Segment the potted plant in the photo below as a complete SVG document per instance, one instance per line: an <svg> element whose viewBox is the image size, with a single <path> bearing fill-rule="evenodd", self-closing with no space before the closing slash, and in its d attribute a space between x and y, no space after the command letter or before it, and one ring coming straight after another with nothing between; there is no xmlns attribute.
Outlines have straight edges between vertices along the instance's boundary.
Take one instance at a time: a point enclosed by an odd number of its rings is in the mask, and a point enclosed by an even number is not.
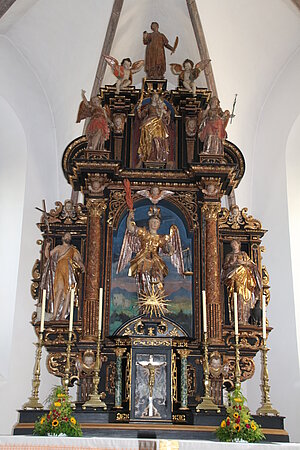
<svg viewBox="0 0 300 450"><path fill-rule="evenodd" d="M71 436L82 436L82 431L80 426L73 415L69 396L65 394L63 387L59 386L53 388L53 389L47 400L50 405L49 412L45 414L36 421L33 434L41 436L53 435L60 436L58 435Z"/></svg>
<svg viewBox="0 0 300 450"><path fill-rule="evenodd" d="M221 423L216 432L218 439L225 442L258 442L265 438L260 427L253 419L250 414L249 410L245 405L246 399L238 388L228 395L228 399L227 416Z"/></svg>

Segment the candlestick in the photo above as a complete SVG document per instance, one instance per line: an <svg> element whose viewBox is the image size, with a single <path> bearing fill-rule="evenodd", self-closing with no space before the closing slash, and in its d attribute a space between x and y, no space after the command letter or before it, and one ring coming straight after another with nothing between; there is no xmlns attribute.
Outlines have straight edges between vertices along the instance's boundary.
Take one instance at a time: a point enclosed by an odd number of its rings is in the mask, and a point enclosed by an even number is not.
<svg viewBox="0 0 300 450"><path fill-rule="evenodd" d="M74 304L75 290L73 287L71 290L70 311L69 326L69 332L72 332L73 328L73 320L74 308Z"/></svg>
<svg viewBox="0 0 300 450"><path fill-rule="evenodd" d="M46 296L46 291L47 290L43 289L42 294L42 301L41 312L40 329L40 333L43 333L44 329L45 314Z"/></svg>
<svg viewBox="0 0 300 450"><path fill-rule="evenodd" d="M267 364L267 353L269 350L266 345L266 339L263 339L263 345L261 349L262 367L262 378L261 389L262 393L261 406L256 413L259 415L279 415L279 412L273 408L270 398L269 391L270 391L269 378Z"/></svg>
<svg viewBox="0 0 300 450"><path fill-rule="evenodd" d="M234 321L235 331L235 335L237 335L239 334L238 329L238 315L237 298L237 294L235 291L233 295L234 301Z"/></svg>
<svg viewBox="0 0 300 450"><path fill-rule="evenodd" d="M23 409L43 409L43 405L40 403L39 398L40 375L40 364L42 352L43 339L43 335L40 331L39 335L38 342L36 345L36 353L35 360L33 377L32 382L32 394L28 401L23 405Z"/></svg>
<svg viewBox="0 0 300 450"><path fill-rule="evenodd" d="M262 322L263 330L263 339L266 340L266 304L265 297L263 294L262 301L263 299L262 308Z"/></svg>
<svg viewBox="0 0 300 450"><path fill-rule="evenodd" d="M204 289L202 292L202 296L203 314L203 332L206 333L207 333L207 319L206 302L206 293Z"/></svg>
<svg viewBox="0 0 300 450"><path fill-rule="evenodd" d="M104 288L100 287L99 292L99 303L98 320L98 331L100 332L100 336L101 336L102 320L102 313L103 295L103 289Z"/></svg>

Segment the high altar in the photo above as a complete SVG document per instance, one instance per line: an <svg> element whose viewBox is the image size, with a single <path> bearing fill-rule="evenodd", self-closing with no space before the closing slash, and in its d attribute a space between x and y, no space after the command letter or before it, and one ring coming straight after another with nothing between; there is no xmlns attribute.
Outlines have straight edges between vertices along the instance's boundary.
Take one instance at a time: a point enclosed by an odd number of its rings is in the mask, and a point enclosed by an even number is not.
<svg viewBox="0 0 300 450"><path fill-rule="evenodd" d="M77 121L88 119L84 135L75 139L66 147L62 160L62 168L67 182L84 196L83 204L73 200L58 201L48 212L44 207L39 225L42 234L40 256L33 266L31 293L37 305L31 322L39 339L32 383L32 394L20 414L20 421L15 428L15 434L31 434L34 422L43 408L38 397L41 367L39 363L41 350L47 351L47 370L61 381L67 392L70 386L77 385L76 414L85 435L110 436L116 432L129 437L214 438L215 429L225 414L226 392L254 375L254 356L263 349L262 404L256 419L263 427L268 440L287 441L288 437L283 427L283 420L271 406L266 357L266 339L263 335L262 320L263 297L267 306L270 300L268 272L262 261L264 230L261 223L231 201L229 209L221 206L222 197L231 195L245 174L244 154L227 138L226 127L231 114L221 109L219 101L209 89L196 87L196 78L209 64L209 60L196 64L188 60L171 68L178 76L178 88L168 91L163 56L159 53L160 37L155 21L152 25L153 33L145 34L146 59L133 63L126 57L120 65L113 57L106 57L117 80L115 85L101 87L98 95L88 100L83 90ZM132 76L144 66L146 74L141 89L132 86ZM238 299L234 310L234 294ZM272 330L268 324L266 334Z"/></svg>

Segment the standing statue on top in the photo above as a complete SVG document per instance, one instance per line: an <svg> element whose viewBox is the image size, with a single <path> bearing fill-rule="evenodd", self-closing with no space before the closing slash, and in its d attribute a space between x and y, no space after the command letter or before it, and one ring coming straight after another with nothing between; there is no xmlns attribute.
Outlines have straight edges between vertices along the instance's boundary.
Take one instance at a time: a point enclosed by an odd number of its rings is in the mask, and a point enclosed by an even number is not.
<svg viewBox="0 0 300 450"><path fill-rule="evenodd" d="M146 46L145 59L145 70L148 79L158 79L156 80L164 79L164 75L166 71L165 47L170 50L172 55L174 53L177 47L178 43L178 37L176 37L175 42L173 47L170 45L166 36L158 31L160 25L156 22L152 22L151 27L152 33L148 33L147 31L144 31L143 36L143 42Z"/></svg>
<svg viewBox="0 0 300 450"><path fill-rule="evenodd" d="M208 107L203 111L200 110L199 117L200 126L199 127L199 138L203 143L203 153L219 155L223 155L224 151L223 143L227 136L226 129L230 115L229 110L222 111L220 107L220 103L219 99L215 96L211 97Z"/></svg>
<svg viewBox="0 0 300 450"><path fill-rule="evenodd" d="M102 101L101 97L97 96L92 97L90 101L88 101L85 95L86 91L82 90L81 93L82 97L82 101L80 104L77 119L77 123L86 118L90 118L89 122L86 129L86 133L88 144L88 149L93 151L100 150L100 151L104 150L104 146L105 142L109 139L110 133L110 127L111 123L110 116L110 111L107 105L102 106Z"/></svg>

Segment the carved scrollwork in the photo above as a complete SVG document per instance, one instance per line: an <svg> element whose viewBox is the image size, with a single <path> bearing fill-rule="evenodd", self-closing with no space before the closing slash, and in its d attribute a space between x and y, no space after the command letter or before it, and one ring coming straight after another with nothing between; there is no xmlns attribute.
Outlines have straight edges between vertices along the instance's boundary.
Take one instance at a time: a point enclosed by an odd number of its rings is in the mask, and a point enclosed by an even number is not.
<svg viewBox="0 0 300 450"><path fill-rule="evenodd" d="M187 368L187 377L188 395L190 396L194 396L196 391L196 370L194 366L188 365Z"/></svg>
<svg viewBox="0 0 300 450"><path fill-rule="evenodd" d="M68 340L68 332L66 328L60 327L57 327L53 328L46 328L45 333L44 339L44 343L47 347L53 345L66 345ZM72 341L76 339L76 335L73 330L72 335Z"/></svg>
<svg viewBox="0 0 300 450"><path fill-rule="evenodd" d="M265 265L262 265L262 277L263 291L263 295L265 295L266 301L266 305L268 305L270 301L270 291L269 278L269 274Z"/></svg>
<svg viewBox="0 0 300 450"><path fill-rule="evenodd" d="M241 377L241 381L244 381L251 378L253 375L255 371L255 365L253 361L253 358L246 356L242 357L241 357L240 361ZM226 367L226 378L231 381L234 381L235 377L235 358L232 356L225 356L223 360L224 364L224 367Z"/></svg>
<svg viewBox="0 0 300 450"><path fill-rule="evenodd" d="M248 208L243 208L241 211L237 205L233 205L229 210L226 208L222 208L219 217L219 228L229 228L235 230L245 229L246 230L261 230L262 228L261 222L259 220L255 219L251 215L247 215Z"/></svg>
<svg viewBox="0 0 300 450"><path fill-rule="evenodd" d="M121 191L116 191L110 192L109 210L107 222L109 226L113 226L116 218L116 214L120 207L124 206L125 200L125 191L123 190Z"/></svg>
<svg viewBox="0 0 300 450"><path fill-rule="evenodd" d="M36 259L32 269L32 278L31 291L31 295L34 300L36 300L38 299L38 295L40 280L41 280L40 265L40 260L38 259Z"/></svg>
<svg viewBox="0 0 300 450"><path fill-rule="evenodd" d="M190 217L192 221L193 225L194 228L198 228L199 224L198 215L198 209L196 193L186 192L176 192L173 198L175 198L181 206L181 208L184 208Z"/></svg>
<svg viewBox="0 0 300 450"><path fill-rule="evenodd" d="M116 370L116 366L115 362L110 362L106 367L105 384L105 388L106 392L113 395L115 391L115 384Z"/></svg>
<svg viewBox="0 0 300 450"><path fill-rule="evenodd" d="M62 352L58 353L50 353L47 357L47 362L46 362L49 373L50 373L58 377L63 377L65 374L65 369L66 365L67 357L66 353ZM76 353L71 353L70 358L70 378L79 376L78 375L78 371L76 365L77 356Z"/></svg>
<svg viewBox="0 0 300 450"><path fill-rule="evenodd" d="M242 349L244 348L247 349L257 349L257 351L260 347L261 341L261 333L253 330L254 331L241 331L240 329L239 339L239 343ZM235 343L235 340L234 333L232 330L226 337L225 342L228 347L234 347Z"/></svg>
<svg viewBox="0 0 300 450"><path fill-rule="evenodd" d="M87 221L87 217L84 205L80 203L74 205L72 200L68 199L63 203L59 201L55 202L56 208L50 210L50 212L42 215L41 223L45 223L47 222L50 224L58 223L71 224L85 224Z"/></svg>

